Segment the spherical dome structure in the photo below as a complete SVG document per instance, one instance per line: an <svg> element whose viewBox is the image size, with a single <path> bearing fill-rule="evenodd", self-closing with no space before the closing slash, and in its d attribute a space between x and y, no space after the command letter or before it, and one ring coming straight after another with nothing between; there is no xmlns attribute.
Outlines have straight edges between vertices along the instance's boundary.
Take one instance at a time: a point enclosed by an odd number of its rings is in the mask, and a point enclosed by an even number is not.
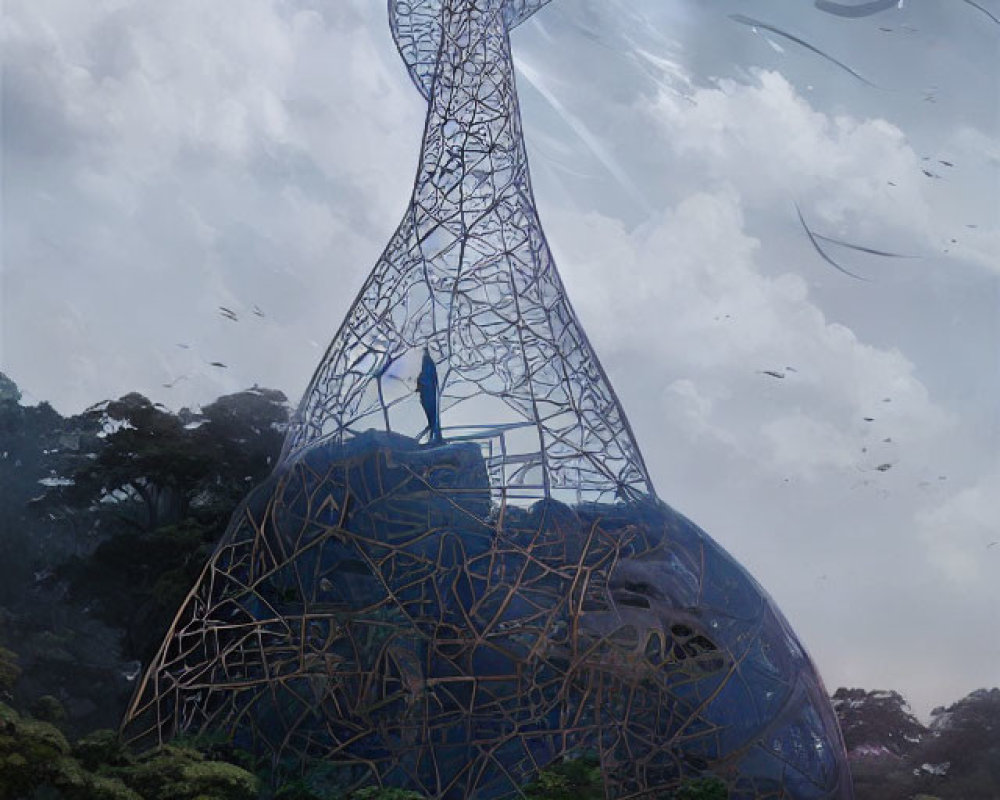
<svg viewBox="0 0 1000 800"><path fill-rule="evenodd" d="M223 731L244 749L268 757L280 772L324 764L329 787L347 790L370 784L408 788L441 798L512 798L550 762L595 753L612 797L669 791L708 773L726 782L732 798L850 799L851 789L838 725L816 670L774 603L749 575L702 530L657 499L623 410L565 295L534 208L516 100L508 32L546 0L397 0L389 8L399 50L429 105L420 164L409 209L329 348L292 422L280 465L243 503L139 686L124 727L131 738L164 740L180 732Z"/></svg>

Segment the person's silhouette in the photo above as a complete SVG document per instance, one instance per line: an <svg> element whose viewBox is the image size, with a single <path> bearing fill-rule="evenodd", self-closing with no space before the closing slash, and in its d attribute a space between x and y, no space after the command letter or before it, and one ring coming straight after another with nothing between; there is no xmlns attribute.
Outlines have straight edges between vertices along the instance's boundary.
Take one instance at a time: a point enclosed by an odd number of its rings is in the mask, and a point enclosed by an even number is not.
<svg viewBox="0 0 1000 800"><path fill-rule="evenodd" d="M420 372L417 381L417 390L422 408L427 417L431 443L438 443L442 441L438 403L438 377L435 362L425 346Z"/></svg>

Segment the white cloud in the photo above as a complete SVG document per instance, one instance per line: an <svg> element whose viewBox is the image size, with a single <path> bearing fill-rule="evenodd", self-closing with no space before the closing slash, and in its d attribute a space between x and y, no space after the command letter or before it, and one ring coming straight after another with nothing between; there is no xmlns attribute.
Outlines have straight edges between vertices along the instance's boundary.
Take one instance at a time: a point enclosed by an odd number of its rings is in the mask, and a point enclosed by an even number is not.
<svg viewBox="0 0 1000 800"><path fill-rule="evenodd" d="M324 14L263 0L240 3L78 3L48 0L7 5L4 30L5 102L16 107L5 119L4 146L17 157L7 159L5 224L3 369L62 410L77 410L104 396L138 389L175 406L259 382L288 387L293 395L305 384L317 354L304 342L329 338L405 207L419 143L423 101L407 81L384 24L385 10L360 1L336 4ZM241 312L238 326L217 318L219 304ZM255 303L269 313L264 321L249 314ZM167 390L160 386L182 375L191 377Z"/></svg>
<svg viewBox="0 0 1000 800"><path fill-rule="evenodd" d="M1000 565L1000 530L1000 471L983 476L976 484L960 490L935 507L921 511L916 518L920 542L925 550L928 562L959 592L972 593L990 587L1000 622L1000 593L996 579Z"/></svg>
<svg viewBox="0 0 1000 800"><path fill-rule="evenodd" d="M648 113L652 123L661 127L664 141L681 159L697 159L698 173L715 181L728 181L746 190L747 201L757 205L790 207L794 200L806 206L833 231L850 231L856 236L873 237L882 242L903 231L926 247L930 243L925 232L932 217L920 160L899 128L882 119L860 119L846 114L832 115L815 109L780 72L754 70L754 83L721 80L692 92L690 103L662 91Z"/></svg>
<svg viewBox="0 0 1000 800"><path fill-rule="evenodd" d="M954 422L934 403L914 373L913 365L900 351L866 344L842 324L831 322L811 299L806 281L792 273L769 274L757 260L758 242L746 233L739 197L731 190L692 195L651 225L628 233L621 224L595 214L577 218L554 214L550 226L560 262L585 325L617 366L616 375L638 395L658 398L682 413L686 422L673 434L708 436L775 474L815 478L823 472L864 466L859 447L876 417L881 438L908 435L909 447L918 449L935 439Z"/></svg>
<svg viewBox="0 0 1000 800"><path fill-rule="evenodd" d="M791 218L793 201L804 207L810 226L829 235L906 254L934 257L946 253L990 269L1000 269L1000 231L994 218L984 219L976 199L996 193L997 139L965 126L954 131L939 157L921 156L902 130L885 119L819 111L779 72L753 69L750 84L724 79L680 97L673 91L660 91L655 102L641 113L662 132L662 143L673 151L686 174L738 186L748 205L768 209L783 208ZM984 175L956 175L955 168L974 173L985 156ZM976 230L966 229L966 222L981 223Z"/></svg>

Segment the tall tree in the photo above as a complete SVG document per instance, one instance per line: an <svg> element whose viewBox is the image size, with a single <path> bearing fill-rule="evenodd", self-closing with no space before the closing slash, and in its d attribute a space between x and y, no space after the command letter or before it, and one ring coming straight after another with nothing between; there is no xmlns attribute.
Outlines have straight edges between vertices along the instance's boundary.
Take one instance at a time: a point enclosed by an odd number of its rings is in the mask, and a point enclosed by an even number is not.
<svg viewBox="0 0 1000 800"><path fill-rule="evenodd" d="M186 409L175 415L152 404L148 399L135 393L93 408L88 414L103 427L104 444L97 455L73 474L73 486L52 487L48 497L93 514L112 514L104 539L90 556L67 563L59 573L69 579L75 599L92 604L99 618L125 632L124 645L128 657L146 660L222 534L235 507L252 486L266 477L280 451L283 428L289 415L284 394L256 387L218 399L197 413Z"/></svg>
<svg viewBox="0 0 1000 800"><path fill-rule="evenodd" d="M153 530L162 524L177 523L186 516L191 499L199 484L211 470L211 465L199 450L198 444L177 416L159 408L141 394L131 393L117 400L102 404L90 410L87 415L102 425L106 442L95 460L80 467L73 476L74 485L63 494L80 505L97 502L114 504L122 519L145 531Z"/></svg>

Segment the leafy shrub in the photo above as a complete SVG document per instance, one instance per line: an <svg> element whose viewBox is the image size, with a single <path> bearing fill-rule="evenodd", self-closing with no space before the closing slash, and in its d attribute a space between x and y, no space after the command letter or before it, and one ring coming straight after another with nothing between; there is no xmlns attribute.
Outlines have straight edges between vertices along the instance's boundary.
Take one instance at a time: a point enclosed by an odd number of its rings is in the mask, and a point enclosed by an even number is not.
<svg viewBox="0 0 1000 800"><path fill-rule="evenodd" d="M351 794L351 800L424 800L424 796L416 792L394 788L367 787L356 791Z"/></svg>
<svg viewBox="0 0 1000 800"><path fill-rule="evenodd" d="M190 748L167 745L137 756L135 763L116 771L123 781L147 800L255 800L259 790L259 781L254 775L232 764L206 760L202 754Z"/></svg>
<svg viewBox="0 0 1000 800"><path fill-rule="evenodd" d="M729 796L728 788L724 782L714 777L706 777L687 782L673 795L674 800L727 800Z"/></svg>
<svg viewBox="0 0 1000 800"><path fill-rule="evenodd" d="M65 800L143 800L115 777L92 775L70 754L70 746L61 732L50 723L23 717L6 705L0 704L0 800L19 800L44 787L55 789Z"/></svg>
<svg viewBox="0 0 1000 800"><path fill-rule="evenodd" d="M33 702L30 708L30 711L33 717L39 720L55 724L66 720L66 712L61 702L55 697L51 695L42 695Z"/></svg>
<svg viewBox="0 0 1000 800"><path fill-rule="evenodd" d="M97 770L101 765L113 767L121 767L130 764L134 759L122 743L117 733L109 729L102 729L93 732L82 738L73 746L72 755L88 770Z"/></svg>
<svg viewBox="0 0 1000 800"><path fill-rule="evenodd" d="M209 760L192 748L165 746L134 757L126 751L113 731L97 731L81 739L72 749L63 734L51 723L22 716L6 705L0 703L0 800L20 800L48 790L64 800L256 800L259 795L259 781L254 775L232 764Z"/></svg>
<svg viewBox="0 0 1000 800"><path fill-rule="evenodd" d="M12 690L17 681L20 676L22 671L18 663L18 658L17 654L10 650L0 647L0 691L5 692Z"/></svg>
<svg viewBox="0 0 1000 800"><path fill-rule="evenodd" d="M598 759L590 754L576 759L567 760L551 765L540 772L538 778L524 789L525 795L532 800L603 800L605 792L602 773Z"/></svg>

